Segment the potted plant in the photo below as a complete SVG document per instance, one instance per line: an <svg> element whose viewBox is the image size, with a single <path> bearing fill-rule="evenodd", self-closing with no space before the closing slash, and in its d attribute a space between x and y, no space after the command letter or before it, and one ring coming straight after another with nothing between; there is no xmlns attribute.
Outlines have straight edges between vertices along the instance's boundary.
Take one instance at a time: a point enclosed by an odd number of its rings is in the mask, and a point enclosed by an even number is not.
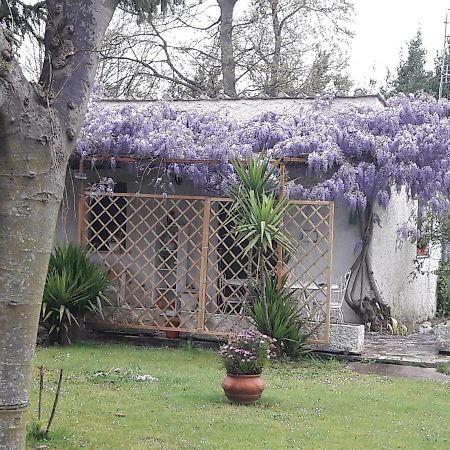
<svg viewBox="0 0 450 450"><path fill-rule="evenodd" d="M428 239L424 238L420 238L417 242L417 256L425 256L426 254L427 249L428 245Z"/></svg>
<svg viewBox="0 0 450 450"><path fill-rule="evenodd" d="M165 334L166 338L173 339L174 339L178 338L180 333L177 329L180 325L181 321L179 316L176 310L175 309L171 309L167 311L166 312L167 319L166 324L166 326L169 327L174 328L170 330L165 330Z"/></svg>
<svg viewBox="0 0 450 450"><path fill-rule="evenodd" d="M243 404L250 404L258 400L263 392L265 385L264 381L260 377L263 369L274 354L274 340L256 330L248 330L231 334L226 345L222 346L219 353L223 361L227 374L222 384L224 392L228 399L233 402Z"/></svg>

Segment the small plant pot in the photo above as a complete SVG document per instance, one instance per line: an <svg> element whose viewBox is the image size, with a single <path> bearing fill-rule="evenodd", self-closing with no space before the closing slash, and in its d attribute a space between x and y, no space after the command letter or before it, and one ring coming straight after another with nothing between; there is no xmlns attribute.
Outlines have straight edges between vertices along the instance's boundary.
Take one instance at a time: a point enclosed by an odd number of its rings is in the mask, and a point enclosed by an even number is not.
<svg viewBox="0 0 450 450"><path fill-rule="evenodd" d="M426 246L422 246L424 247L417 247L417 256L425 256L426 254Z"/></svg>
<svg viewBox="0 0 450 450"><path fill-rule="evenodd" d="M179 327L180 323L181 322L179 316L175 316L170 318L169 319L166 324L166 326L175 328ZM179 337L179 331L175 330L166 330L165 333L166 338L173 339L175 339Z"/></svg>
<svg viewBox="0 0 450 450"><path fill-rule="evenodd" d="M226 396L231 402L241 404L251 404L257 401L260 397L266 385L259 375L238 375L228 374L222 383L222 387Z"/></svg>

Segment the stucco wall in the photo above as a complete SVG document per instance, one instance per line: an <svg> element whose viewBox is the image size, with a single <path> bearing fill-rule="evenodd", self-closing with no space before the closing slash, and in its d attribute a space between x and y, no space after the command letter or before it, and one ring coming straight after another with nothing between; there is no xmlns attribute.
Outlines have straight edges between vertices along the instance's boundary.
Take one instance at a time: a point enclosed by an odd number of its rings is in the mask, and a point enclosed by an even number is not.
<svg viewBox="0 0 450 450"><path fill-rule="evenodd" d="M422 264L421 272L426 272L422 275L417 271L414 262L416 255L416 245L406 242L400 243L397 239L397 230L401 224L407 222L411 215L417 208L417 202L408 200L406 194L402 193L393 195L386 212L378 208L381 226L375 226L372 247L372 254L375 277L385 300L391 307L393 316L405 322L409 322L413 320L425 320L434 316L436 309L436 287L437 277L435 273L440 259L440 248L432 248L429 256L419 258Z"/></svg>
<svg viewBox="0 0 450 450"><path fill-rule="evenodd" d="M402 322L407 323L413 320L425 320L434 316L436 311L436 287L437 277L435 273L439 263L440 255L440 248L432 248L428 257L419 258L421 265L421 270L417 272L415 262L416 256L416 245L408 242L400 242L397 238L397 231L400 225L408 221L412 213L418 207L416 202L407 200L407 196L403 193L393 194L387 211L377 207L376 211L380 219L380 225L375 224L371 251L374 274L384 300L391 306L392 315ZM333 256L333 282L338 282L340 276L350 269L355 257L354 249L360 239L358 225L349 224L350 209L338 203L335 208L335 225ZM358 322L358 318L348 306L344 304L344 317L347 322Z"/></svg>
<svg viewBox="0 0 450 450"><path fill-rule="evenodd" d="M418 273L414 269L414 260L416 256L416 245L405 242L400 246L397 240L397 228L408 219L416 206L415 202L407 201L406 194L393 194L388 210L377 210L381 226L376 225L371 249L375 276L384 299L391 307L394 316L404 322L415 320L424 320L434 315L436 307L436 276L433 272L437 269L440 253L439 249L432 249L430 257L422 258L424 275ZM355 247L360 238L357 225L349 223L350 210L341 204L335 204L332 278L332 283L338 284L342 275L350 269L355 257ZM56 242L76 241L76 209L74 205L74 190L72 179L68 177L65 201L62 205L57 227ZM116 181L127 182L128 192L135 192L138 185L135 177L123 171L117 170L114 174L110 171L102 171L102 176L113 176ZM348 306L344 304L344 317L347 322L358 322L358 318ZM158 190L145 181L139 185L141 193L154 193ZM200 194L195 188L188 183L183 183L182 194ZM99 174L90 171L88 181L95 181Z"/></svg>
<svg viewBox="0 0 450 450"><path fill-rule="evenodd" d="M251 99L216 99L196 101L194 100L170 100L165 102L178 111L185 111L199 113L209 113L220 114L238 122L245 122L260 114L267 113L273 113L281 115L293 115L298 114L300 110L308 110L312 108L315 100L310 98L282 98L258 99L255 98ZM323 109L324 114L334 115L339 111L349 106L356 106L376 108L381 108L385 106L382 98L374 95L367 95L356 97L339 97L334 99L328 106ZM157 104L158 100L128 100L124 101L114 100L103 100L99 102L114 106L127 105L131 105L137 108L141 108Z"/></svg>

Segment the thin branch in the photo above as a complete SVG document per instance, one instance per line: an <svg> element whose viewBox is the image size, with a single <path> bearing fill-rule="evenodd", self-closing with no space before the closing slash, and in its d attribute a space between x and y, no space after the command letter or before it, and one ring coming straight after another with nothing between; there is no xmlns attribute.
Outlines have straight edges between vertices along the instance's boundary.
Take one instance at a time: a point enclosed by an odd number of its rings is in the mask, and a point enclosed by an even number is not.
<svg viewBox="0 0 450 450"><path fill-rule="evenodd" d="M58 383L54 401L53 404L51 414L44 434L48 434L56 412L56 408L58 403L62 381L63 375L63 369L60 369Z"/></svg>

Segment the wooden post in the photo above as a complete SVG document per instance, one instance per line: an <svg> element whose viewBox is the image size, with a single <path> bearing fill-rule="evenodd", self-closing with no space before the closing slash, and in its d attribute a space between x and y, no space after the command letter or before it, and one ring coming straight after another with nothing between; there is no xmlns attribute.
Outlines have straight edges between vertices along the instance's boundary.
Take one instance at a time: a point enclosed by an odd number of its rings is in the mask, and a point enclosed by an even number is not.
<svg viewBox="0 0 450 450"><path fill-rule="evenodd" d="M53 421L56 411L56 409L58 402L60 394L61 387L63 375L63 369L60 369L59 373L59 377L56 391L55 398L53 404L52 409L47 426L45 432L46 436L47 435L49 431Z"/></svg>
<svg viewBox="0 0 450 450"><path fill-rule="evenodd" d="M39 384L38 405L38 420L40 423L42 416L42 399L44 387L44 367L40 365L39 370Z"/></svg>
<svg viewBox="0 0 450 450"><path fill-rule="evenodd" d="M84 245L85 236L85 204L86 200L85 195L85 184L84 179L80 179L78 184L79 188L77 203L77 240L79 245L82 246ZM78 172L81 174L84 174L84 162L83 158L80 158L79 163L79 168Z"/></svg>
<svg viewBox="0 0 450 450"><path fill-rule="evenodd" d="M279 242L277 245L278 256L277 259L277 275L278 287L280 288L282 287L283 267L283 250L282 246ZM279 166L280 173L279 174L279 199L282 199L284 196L285 172L285 164L283 160L281 160Z"/></svg>
<svg viewBox="0 0 450 450"><path fill-rule="evenodd" d="M205 196L204 203L203 223L202 234L202 246L201 253L200 276L199 298L197 328L199 331L204 330L205 318L206 293L208 260L209 238L211 208L211 199Z"/></svg>
<svg viewBox="0 0 450 450"><path fill-rule="evenodd" d="M326 281L328 286L327 291L327 304L325 322L325 335L324 337L327 344L329 342L330 324L330 316L331 312L330 309L331 301L332 265L333 249L334 227L334 203L330 201L329 206L328 231L328 268L327 279Z"/></svg>

